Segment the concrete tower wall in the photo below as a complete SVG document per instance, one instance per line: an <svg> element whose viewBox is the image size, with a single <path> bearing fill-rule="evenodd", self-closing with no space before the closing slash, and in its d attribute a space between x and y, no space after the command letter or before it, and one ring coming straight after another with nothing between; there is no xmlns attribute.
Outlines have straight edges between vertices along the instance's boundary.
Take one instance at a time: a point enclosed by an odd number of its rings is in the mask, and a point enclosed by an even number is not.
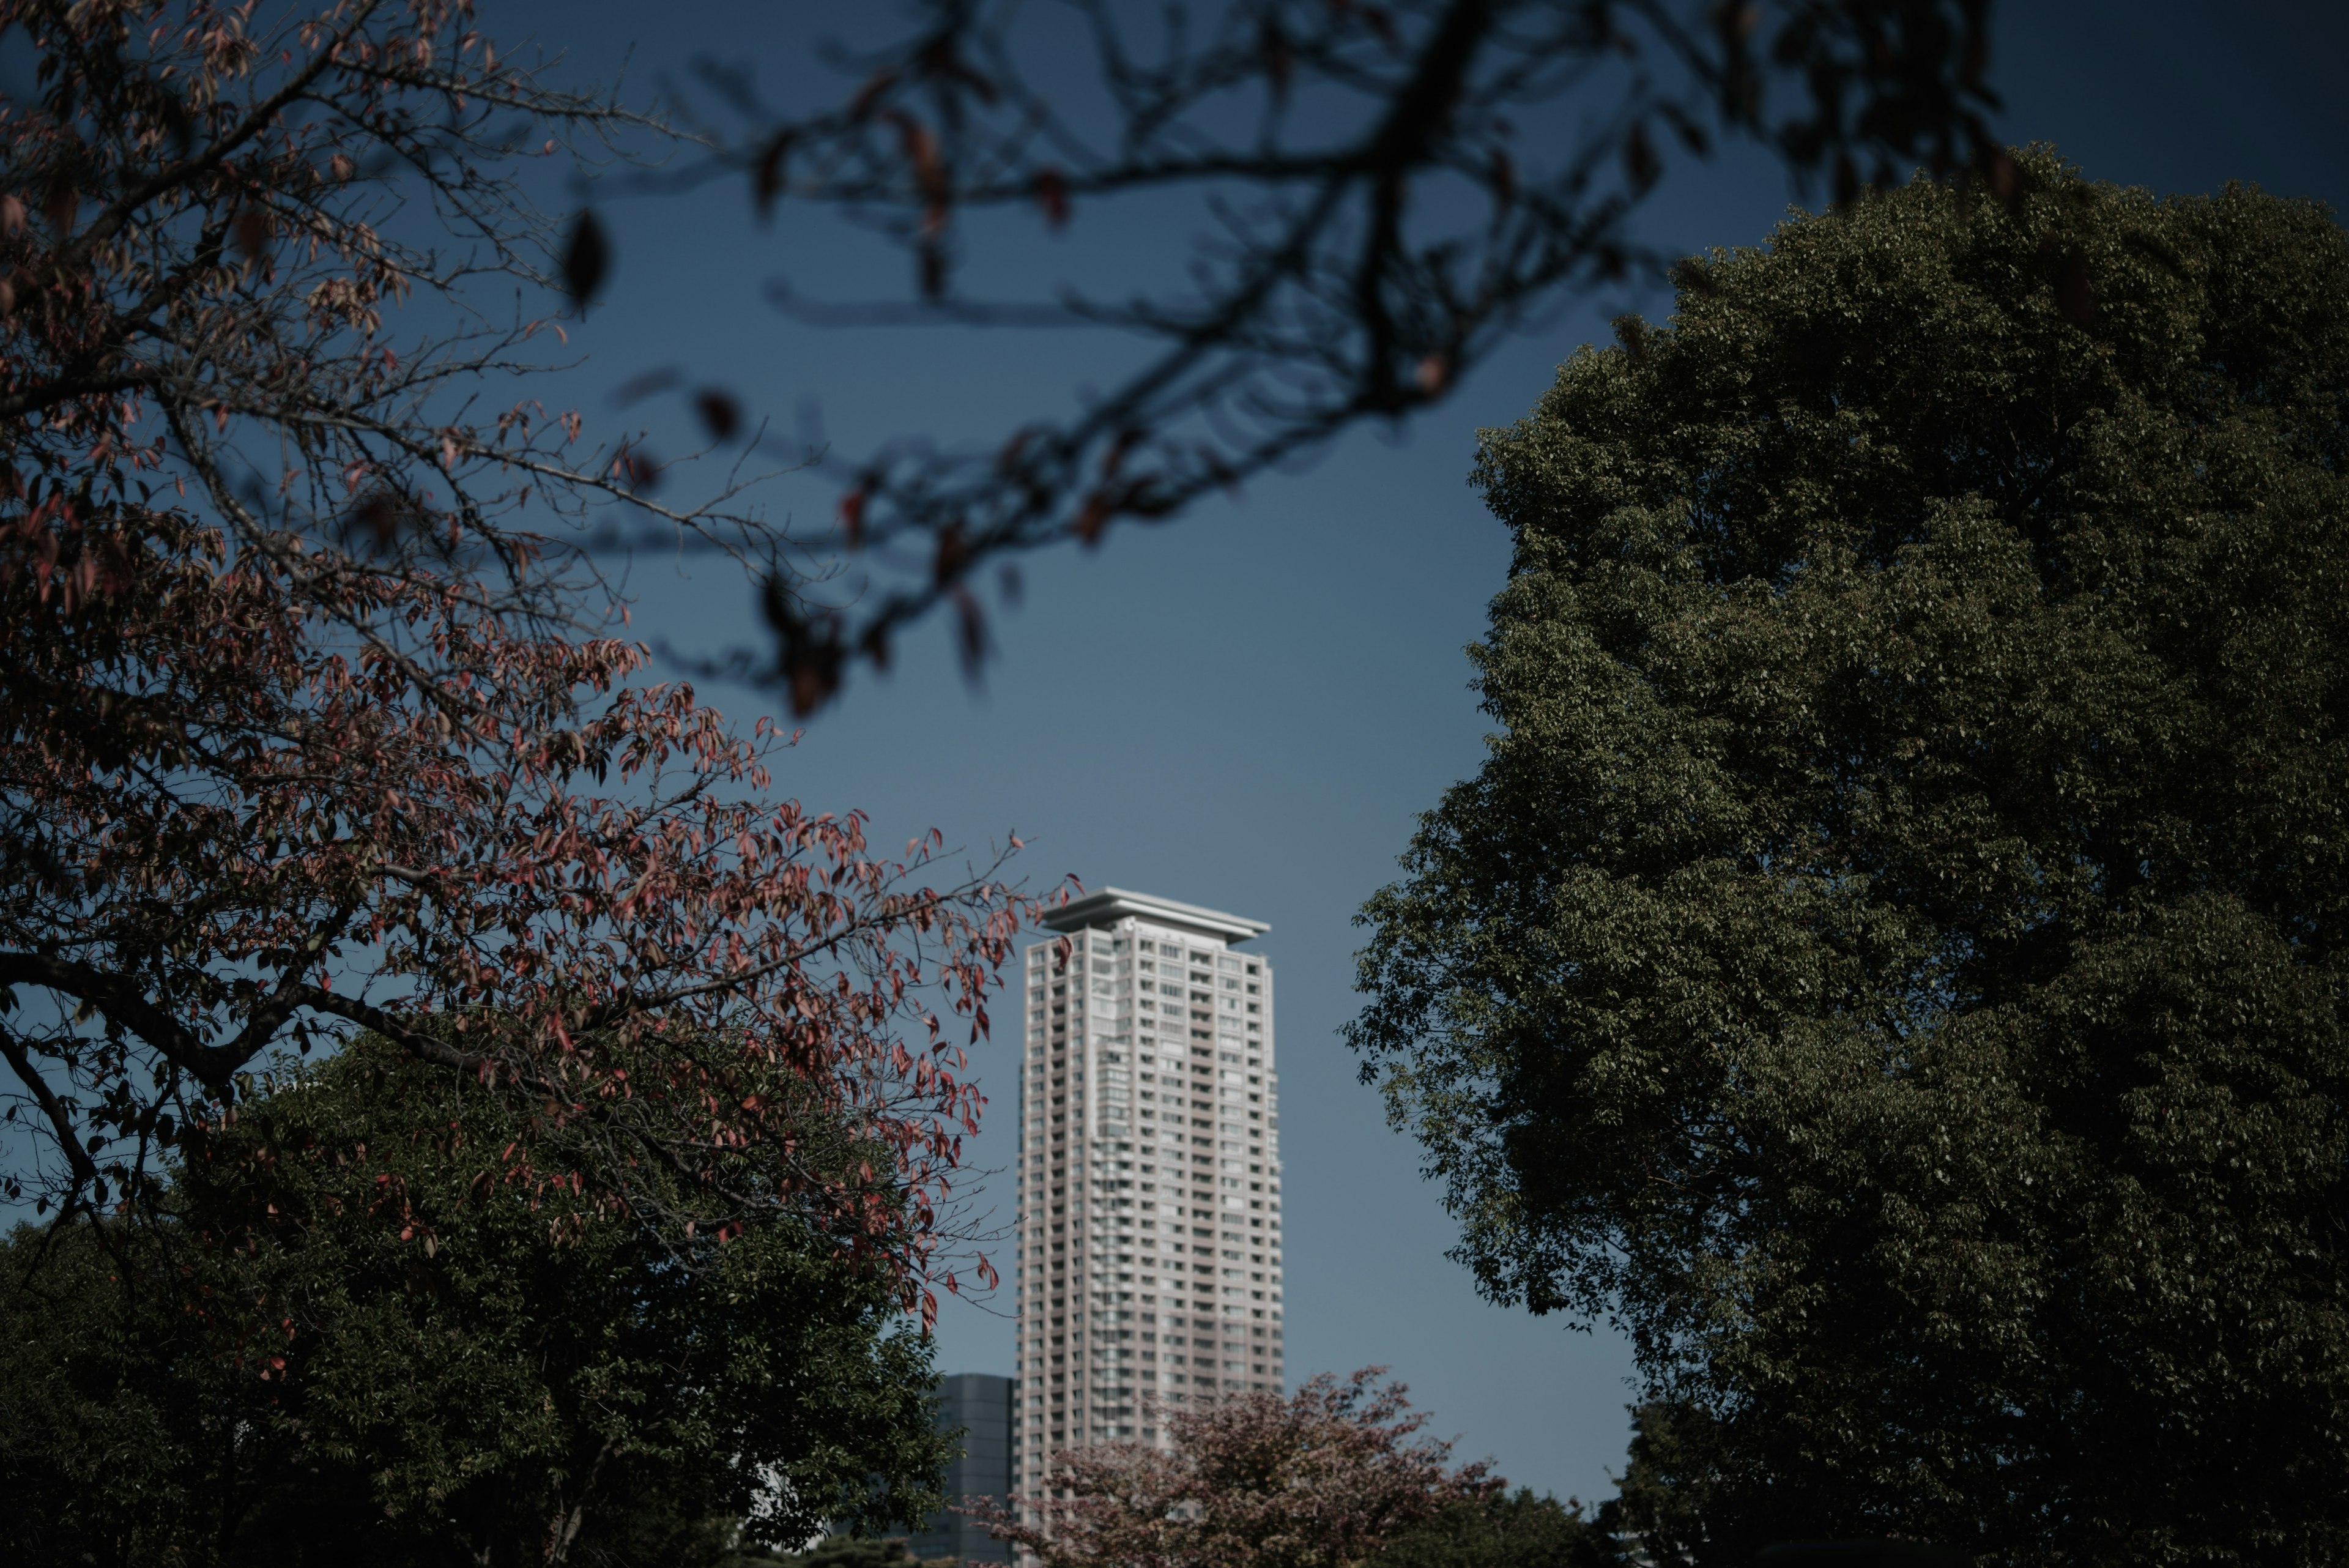
<svg viewBox="0 0 2349 1568"><path fill-rule="evenodd" d="M1066 936L1025 950L1017 1268L1019 1340L1013 1424L1013 1486L1030 1487L1055 1449L1109 1440L1164 1441L1164 1417L1239 1391L1282 1389L1282 1242L1272 965L1261 953L1239 948L1268 929L1261 922L1111 888L1057 910L1049 923Z"/></svg>

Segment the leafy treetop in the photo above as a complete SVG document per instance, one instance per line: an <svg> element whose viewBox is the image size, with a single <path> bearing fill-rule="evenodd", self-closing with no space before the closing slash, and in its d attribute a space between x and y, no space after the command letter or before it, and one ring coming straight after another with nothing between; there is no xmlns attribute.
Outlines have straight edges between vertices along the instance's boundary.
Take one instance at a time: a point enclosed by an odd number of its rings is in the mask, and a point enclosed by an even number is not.
<svg viewBox="0 0 2349 1568"><path fill-rule="evenodd" d="M2031 1563L2327 1562L2349 1548L2338 1475L2349 1462L2344 997L2349 904L2349 239L2323 208L2242 189L2170 200L2092 182L2044 149L2020 156L2018 202L1915 182L1684 265L1673 321L1577 354L1527 421L1486 435L1477 477L1517 547L1475 664L1495 730L1486 764L1423 820L1399 882L1371 900L1354 1044L1447 1189L1466 1259L1494 1298L1624 1324L1651 1382L1657 1465L1710 1501L1675 1536L1698 1561L1731 1563L1767 1540L1903 1532Z"/></svg>

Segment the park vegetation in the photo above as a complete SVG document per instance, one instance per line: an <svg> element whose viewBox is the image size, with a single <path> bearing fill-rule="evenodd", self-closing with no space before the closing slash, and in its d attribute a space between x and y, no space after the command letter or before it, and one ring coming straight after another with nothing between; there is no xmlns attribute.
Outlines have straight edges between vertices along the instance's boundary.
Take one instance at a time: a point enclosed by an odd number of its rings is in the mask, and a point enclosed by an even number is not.
<svg viewBox="0 0 2349 1568"><path fill-rule="evenodd" d="M947 1443L931 1417L931 1345L904 1314L886 1274L845 1258L837 1239L781 1217L753 1223L706 1268L687 1267L646 1230L612 1223L570 1184L487 1180L472 1154L512 1145L523 1119L471 1075L368 1036L191 1130L177 1147L177 1173L144 1225L91 1217L62 1229L21 1227L0 1251L0 1473L19 1561L47 1563L707 1563L736 1552L792 1548L832 1523L874 1530L936 1508Z"/></svg>
<svg viewBox="0 0 2349 1568"><path fill-rule="evenodd" d="M885 49L843 109L780 117L731 78L742 134L701 147L757 201L831 204L909 248L924 319L1040 320L954 295L962 214L1021 205L1052 226L1130 192L1248 193L1192 306L1070 305L1051 317L1131 329L1160 352L1081 418L1032 420L982 453L905 442L857 460L835 521L793 539L725 484L708 504L672 502L660 462L531 395L612 259L598 224L535 208L533 159L618 154L666 128L495 47L463 0L0 0L0 33L27 74L0 122L0 1196L35 1217L0 1245L0 1472L12 1558L61 1565L762 1562L830 1527L909 1524L939 1501L927 1339L938 1291L995 1282L957 1208L990 988L1039 900L1004 877L1015 839L957 868L934 836L881 854L861 817L783 797L785 732L735 725L656 668L600 574L614 539L724 552L761 585L778 685L807 711L919 617L948 608L979 658L981 565L1183 507L1369 421L1415 415L1545 303L1620 277L1663 145L1757 133L1839 196L1758 247L1683 262L1673 317L1574 357L1532 417L1485 437L1477 479L1517 547L1477 659L1492 755L1424 820L1400 882L1371 901L1355 1044L1463 1220L1462 1255L1494 1298L1627 1329L1647 1381L1620 1494L1588 1514L1461 1468L1369 1374L1166 1416L1173 1448L1075 1450L997 1525L1050 1568L1728 1564L1787 1537L1911 1535L2013 1564L2322 1563L2349 1557L2342 921L2349 891L2349 241L2325 211L2246 190L2162 200L1986 140L1985 6L1969 0L1793 0L1756 6L1237 5L1154 68L1111 70L1111 130L1053 121L1011 65L1008 11L978 5ZM1523 160L1515 119L1586 84L1623 89L1557 164ZM1300 142L1288 105L1307 86L1355 101L1349 141ZM714 452L754 439L730 396L681 382Z"/></svg>
<svg viewBox="0 0 2349 1568"><path fill-rule="evenodd" d="M1895 1533L1948 1542L2010 1564L2326 1563L2349 1553L2349 1163L2343 999L2349 929L2349 238L2323 207L2241 188L2182 199L2097 184L2044 149L2022 157L2016 200L1918 181L1682 265L1673 318L1576 354L1527 420L1485 435L1477 479L1516 547L1475 665L1494 731L1486 763L1423 818L1399 882L1371 901L1354 1044L1463 1223L1459 1251L1492 1298L1628 1331L1648 1383L1640 1515L1658 1562L1740 1563L1769 1540Z"/></svg>

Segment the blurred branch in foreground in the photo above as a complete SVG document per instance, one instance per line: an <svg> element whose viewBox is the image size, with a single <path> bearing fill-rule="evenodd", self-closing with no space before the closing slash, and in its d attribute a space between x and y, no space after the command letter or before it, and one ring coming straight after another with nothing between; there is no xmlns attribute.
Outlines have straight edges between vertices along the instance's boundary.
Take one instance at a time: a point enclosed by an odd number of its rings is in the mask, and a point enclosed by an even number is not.
<svg viewBox="0 0 2349 1568"><path fill-rule="evenodd" d="M764 611L778 640L772 673L803 713L829 700L853 658L885 665L894 636L929 611L952 607L967 663L983 659L988 630L974 584L988 563L1071 536L1093 544L1118 520L1166 521L1203 496L1314 452L1358 422L1402 421L1441 401L1502 341L1572 299L1653 266L1626 225L1673 156L1707 157L1723 136L1758 139L1803 182L1824 181L1840 202L1921 167L1938 177L2012 178L1985 122L1988 0L1773 0L1767 4L1527 0L1257 0L1154 9L1084 0L1043 8L982 0L931 0L892 44L830 56L851 87L838 105L802 118L777 112L746 70L705 62L701 79L727 114L701 163L657 178L666 186L740 177L762 213L784 202L825 205L905 250L914 288L904 300L820 303L779 279L769 295L798 320L844 325L936 322L1015 327L1075 326L1132 335L1146 347L1130 372L1068 414L1031 410L984 447L949 450L911 435L834 463L845 489L829 532L796 545L848 570L771 576ZM1040 298L981 298L961 288L971 214L1016 208L1055 228L1189 199L1203 222L1183 287L1131 296L1129 277ZM607 254L591 217L581 227L591 262Z"/></svg>

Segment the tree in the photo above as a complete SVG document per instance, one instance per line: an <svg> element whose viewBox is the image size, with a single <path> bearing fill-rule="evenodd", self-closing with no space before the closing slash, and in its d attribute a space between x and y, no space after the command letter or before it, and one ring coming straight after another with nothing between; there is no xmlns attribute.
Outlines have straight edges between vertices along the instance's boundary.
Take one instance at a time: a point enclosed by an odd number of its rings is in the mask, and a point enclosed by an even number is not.
<svg viewBox="0 0 2349 1568"><path fill-rule="evenodd" d="M839 101L771 100L737 58L707 63L698 128L711 151L644 182L657 189L739 178L760 213L822 205L904 249L913 298L816 301L778 277L767 296L798 319L834 325L921 323L1106 330L1142 346L1132 365L1073 410L1015 410L991 443L957 450L913 437L825 460L844 492L835 524L795 542L844 569L831 582L775 562L765 609L777 639L770 673L804 711L829 699L854 658L885 665L894 637L920 616L951 606L973 664L988 644L979 594L987 565L1070 536L1094 543L1117 521L1163 522L1200 498L1305 457L1364 421L1398 422L1437 405L1509 335L1650 264L1628 222L1662 174L1668 147L1706 157L1718 137L1754 137L1842 195L1916 168L2005 181L2011 172L1986 127L1989 0L1402 0L1399 5L1251 0L1142 6L1096 0L1039 8L1007 0L929 0L908 23L828 50L844 77ZM1203 228L1179 283L1139 283L1123 261L1055 292L974 296L958 285L970 232L1022 213L1056 231L1118 210L1154 226L1189 215ZM606 245L592 219L580 230L599 259Z"/></svg>
<svg viewBox="0 0 2349 1568"><path fill-rule="evenodd" d="M1382 1368L1368 1368L1341 1385L1329 1374L1319 1375L1286 1399L1263 1390L1230 1397L1206 1409L1161 1412L1172 1446L1119 1442L1057 1452L1045 1477L1048 1491L973 1510L999 1538L1015 1542L1051 1568L1349 1568L1375 1555L1391 1537L1458 1501L1482 1499L1496 1487L1481 1463L1448 1469L1449 1443L1413 1437L1427 1417L1408 1414L1402 1386L1375 1382Z"/></svg>
<svg viewBox="0 0 2349 1568"><path fill-rule="evenodd" d="M9 1117L37 1136L13 1143L4 1191L67 1217L144 1200L180 1131L233 1106L256 1067L364 1027L502 1097L518 1116L513 1151L474 1146L492 1179L567 1179L698 1267L747 1224L783 1213L889 1263L910 1303L957 1278L947 1186L980 1104L961 1059L1027 901L984 868L936 878L934 838L893 861L869 852L863 820L774 799L771 769L786 741L762 721L746 738L682 686L648 682L644 646L617 639L576 533L596 498L630 497L680 529L751 538L711 512L658 514L630 452L583 445L576 419L481 402L560 328L526 308L555 275L554 228L523 200L515 161L550 132L593 141L635 121L605 102L549 90L446 0L354 0L268 11L198 0L0 0L0 21L36 62L41 93L10 108L0 180L0 223L6 354L0 386L0 1012Z"/></svg>
<svg viewBox="0 0 2349 1568"><path fill-rule="evenodd" d="M566 1185L483 1177L468 1150L512 1143L522 1118L474 1079L367 1037L191 1134L158 1229L88 1220L55 1237L22 1228L5 1250L0 1478L33 1562L713 1563L740 1548L793 1546L833 1520L883 1525L939 1507L946 1444L933 1425L931 1344L904 1320L887 1271L843 1260L833 1240L781 1215L752 1222L707 1270L680 1268L652 1234L607 1221ZM378 1217L389 1210L426 1238L409 1245Z"/></svg>
<svg viewBox="0 0 2349 1568"><path fill-rule="evenodd" d="M874 1538L836 1534L788 1559L794 1568L915 1568L922 1561L914 1557L906 1537Z"/></svg>
<svg viewBox="0 0 2349 1568"><path fill-rule="evenodd" d="M1577 354L1527 421L1485 435L1476 477L1516 547L1475 664L1495 732L1484 767L1422 820L1400 880L1368 903L1355 1045L1464 1225L1459 1252L1493 1299L1624 1326L1660 1405L1656 1473L1702 1481L1692 1559L1729 1563L1767 1539L1898 1533L1953 1542L2012 1563L2327 1563L2349 1550L2349 1292L2342 989L2349 905L2349 242L2324 209L2240 188L2189 200L2097 184L2043 150L2021 158L2017 203L1915 182L1684 265L1672 321Z"/></svg>
<svg viewBox="0 0 2349 1568"><path fill-rule="evenodd" d="M1455 1502L1394 1538L1371 1560L1383 1568L1616 1568L1627 1559L1605 1527L1606 1520L1586 1518L1578 1502L1559 1503L1556 1498L1520 1488L1512 1493L1496 1490L1484 1498Z"/></svg>

